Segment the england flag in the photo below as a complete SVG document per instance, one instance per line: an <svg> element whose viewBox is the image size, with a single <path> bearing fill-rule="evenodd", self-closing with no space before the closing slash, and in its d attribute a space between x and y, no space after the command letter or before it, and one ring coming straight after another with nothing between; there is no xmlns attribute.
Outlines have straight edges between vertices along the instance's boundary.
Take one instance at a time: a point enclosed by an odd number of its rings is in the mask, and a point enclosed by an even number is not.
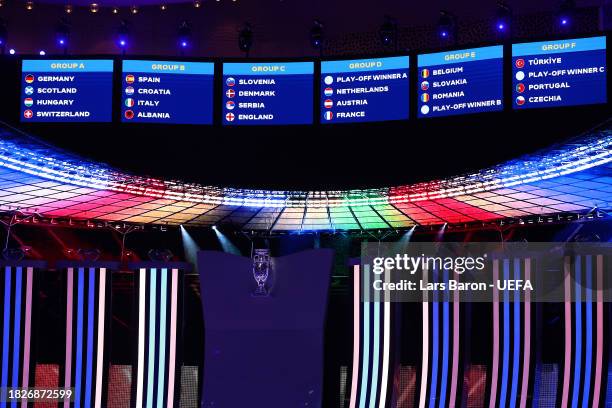
<svg viewBox="0 0 612 408"><path fill-rule="evenodd" d="M227 113L225 117L228 122L233 122L235 120L235 116L234 114L230 112L231 113Z"/></svg>

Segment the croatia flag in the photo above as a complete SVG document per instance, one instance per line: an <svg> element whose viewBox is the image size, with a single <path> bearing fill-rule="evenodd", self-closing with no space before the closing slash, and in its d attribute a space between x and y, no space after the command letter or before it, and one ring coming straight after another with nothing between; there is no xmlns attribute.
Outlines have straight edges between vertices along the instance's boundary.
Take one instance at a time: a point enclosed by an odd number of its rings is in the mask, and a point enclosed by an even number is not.
<svg viewBox="0 0 612 408"><path fill-rule="evenodd" d="M134 83L135 79L134 75L130 74L126 76L126 83L130 84Z"/></svg>
<svg viewBox="0 0 612 408"><path fill-rule="evenodd" d="M25 98L24 103L25 106L27 107L31 107L33 104L33 99L31 98Z"/></svg>
<svg viewBox="0 0 612 408"><path fill-rule="evenodd" d="M333 89L330 87L328 87L324 89L324 95L328 97L329 97L333 95Z"/></svg>
<svg viewBox="0 0 612 408"><path fill-rule="evenodd" d="M235 102L233 101L230 101L226 102L226 108L229 110L233 110L235 107Z"/></svg>
<svg viewBox="0 0 612 408"><path fill-rule="evenodd" d="M134 93L134 88L130 86L129 86L125 89L125 93L128 95L133 95Z"/></svg>
<svg viewBox="0 0 612 408"><path fill-rule="evenodd" d="M428 90L429 86L429 82L427 81L422 81L421 86L421 90L425 91Z"/></svg>
<svg viewBox="0 0 612 408"><path fill-rule="evenodd" d="M522 96L518 96L516 99L516 104L519 106L521 106L525 104L525 98Z"/></svg>
<svg viewBox="0 0 612 408"><path fill-rule="evenodd" d="M333 106L333 101L330 99L328 99L324 101L324 107L328 109L331 109Z"/></svg>
<svg viewBox="0 0 612 408"><path fill-rule="evenodd" d="M24 118L29 119L33 117L33 112L30 110L25 110L24 113Z"/></svg>
<svg viewBox="0 0 612 408"><path fill-rule="evenodd" d="M135 103L134 99L130 98L127 98L125 101L125 106L128 107L132 107L136 104Z"/></svg>
<svg viewBox="0 0 612 408"><path fill-rule="evenodd" d="M516 85L516 92L519 93L523 93L525 90L525 85L522 83L520 83Z"/></svg>
<svg viewBox="0 0 612 408"><path fill-rule="evenodd" d="M235 95L235 91L232 89L228 89L226 92L226 96L229 98L233 98Z"/></svg>
<svg viewBox="0 0 612 408"><path fill-rule="evenodd" d="M126 110L124 114L125 118L129 120L133 119L134 117L134 112L131 110Z"/></svg>
<svg viewBox="0 0 612 408"><path fill-rule="evenodd" d="M34 82L35 78L34 75L29 74L25 76L25 79L26 83L30 84Z"/></svg>
<svg viewBox="0 0 612 408"><path fill-rule="evenodd" d="M230 87L233 87L235 84L235 79L232 77L230 77L226 79L226 85Z"/></svg>
<svg viewBox="0 0 612 408"><path fill-rule="evenodd" d="M235 118L235 115L234 114L230 112L231 113L227 113L225 117L228 122L233 122Z"/></svg>
<svg viewBox="0 0 612 408"><path fill-rule="evenodd" d="M423 78L427 78L430 76L430 72L429 69L423 69L421 72L422 79Z"/></svg>
<svg viewBox="0 0 612 408"><path fill-rule="evenodd" d="M423 93L421 96L421 101L425 103L428 102L429 102L430 98L428 93Z"/></svg>
<svg viewBox="0 0 612 408"><path fill-rule="evenodd" d="M327 111L326 113L325 111L324 118L329 121L332 120L333 116L333 113L331 111Z"/></svg>

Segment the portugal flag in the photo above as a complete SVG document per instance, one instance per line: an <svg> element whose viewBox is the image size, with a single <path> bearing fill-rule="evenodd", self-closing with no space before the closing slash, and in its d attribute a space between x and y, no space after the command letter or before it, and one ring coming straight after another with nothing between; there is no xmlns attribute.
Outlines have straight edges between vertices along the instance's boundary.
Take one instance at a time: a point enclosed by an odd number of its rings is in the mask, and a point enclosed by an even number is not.
<svg viewBox="0 0 612 408"><path fill-rule="evenodd" d="M516 85L516 92L519 93L523 93L525 90L525 85L522 83L520 83Z"/></svg>
<svg viewBox="0 0 612 408"><path fill-rule="evenodd" d="M34 75L29 74L25 76L25 79L26 83L30 84L34 82L35 78Z"/></svg>

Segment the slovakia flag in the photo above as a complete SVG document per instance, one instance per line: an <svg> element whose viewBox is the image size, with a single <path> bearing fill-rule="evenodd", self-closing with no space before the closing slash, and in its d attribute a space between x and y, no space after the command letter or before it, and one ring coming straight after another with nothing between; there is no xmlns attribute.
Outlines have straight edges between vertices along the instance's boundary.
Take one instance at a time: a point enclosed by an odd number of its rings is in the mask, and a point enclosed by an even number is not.
<svg viewBox="0 0 612 408"><path fill-rule="evenodd" d="M427 81L423 81L421 84L421 90L425 91L428 90L429 86L429 82Z"/></svg>
<svg viewBox="0 0 612 408"><path fill-rule="evenodd" d="M226 85L230 87L233 87L235 84L235 79L231 77L230 77L226 79Z"/></svg>
<svg viewBox="0 0 612 408"><path fill-rule="evenodd" d="M333 116L333 113L331 111L327 111L326 113L325 111L324 118L329 121L332 120Z"/></svg>
<svg viewBox="0 0 612 408"><path fill-rule="evenodd" d="M328 87L324 89L324 95L328 97L333 95L333 89L329 87Z"/></svg>
<svg viewBox="0 0 612 408"><path fill-rule="evenodd" d="M325 108L330 109L333 107L333 101L330 99L328 99L324 101L324 104Z"/></svg>
<svg viewBox="0 0 612 408"><path fill-rule="evenodd" d="M518 106L521 106L525 104L525 98L523 96L519 96L516 98L516 102Z"/></svg>
<svg viewBox="0 0 612 408"><path fill-rule="evenodd" d="M27 84L33 83L35 79L34 75L29 74L25 76L25 80Z"/></svg>

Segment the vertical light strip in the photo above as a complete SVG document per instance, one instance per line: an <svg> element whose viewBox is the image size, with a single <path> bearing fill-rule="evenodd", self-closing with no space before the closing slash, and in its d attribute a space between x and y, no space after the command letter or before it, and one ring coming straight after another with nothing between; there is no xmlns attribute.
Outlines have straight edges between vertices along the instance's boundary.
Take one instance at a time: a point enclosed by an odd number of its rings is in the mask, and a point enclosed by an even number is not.
<svg viewBox="0 0 612 408"><path fill-rule="evenodd" d="M22 374L22 387L29 387L29 379L31 336L31 325L32 303L33 270L32 266L25 269L27 274L26 279L26 302L24 330L24 352ZM22 408L27 408L27 401L24 400L21 404Z"/></svg>
<svg viewBox="0 0 612 408"><path fill-rule="evenodd" d="M593 403L593 407L598 407L600 398L602 374L603 354L603 330L604 326L603 305L603 255L597 255L596 260L596 283L597 287L596 292L596 307L597 311L596 334L596 352L595 373L594 382Z"/></svg>
<svg viewBox="0 0 612 408"><path fill-rule="evenodd" d="M390 295L390 291L385 291L384 306L383 350L383 360L382 369L381 386L379 408L385 408L387 397L388 380L390 344L390 319L391 321ZM385 270L385 278L386 282L390 282L390 270Z"/></svg>
<svg viewBox="0 0 612 408"><path fill-rule="evenodd" d="M507 291L504 291L503 296L503 336L502 373L500 397L499 406L506 406L507 396L508 382L510 359L510 314L509 295ZM503 259L503 275L505 282L509 280L509 259Z"/></svg>
<svg viewBox="0 0 612 408"><path fill-rule="evenodd" d="M439 405L441 407L446 407L446 395L448 380L449 358L449 349L450 345L449 341L450 321L450 316L448 296L449 294L447 289L443 294L444 297L442 305L443 309L443 325L442 332L443 330L442 341L442 373L441 377ZM448 270L445 269L443 273L443 281L448 288Z"/></svg>
<svg viewBox="0 0 612 408"><path fill-rule="evenodd" d="M146 269L142 268L139 271L139 289L138 336L137 374L136 395L136 407L143 407L143 399L144 367L145 343L145 327L146 297Z"/></svg>
<svg viewBox="0 0 612 408"><path fill-rule="evenodd" d="M364 301L363 336L363 341L362 374L360 392L360 401L359 408L365 408L368 389L369 377L370 329L370 306L371 302ZM363 285L364 297L369 297L369 271L364 268Z"/></svg>
<svg viewBox="0 0 612 408"><path fill-rule="evenodd" d="M168 370L168 383L167 404L167 408L173 408L174 400L174 394L176 355L176 335L177 325L178 281L178 269L172 269L171 296L170 327L169 351Z"/></svg>
<svg viewBox="0 0 612 408"><path fill-rule="evenodd" d="M422 357L421 378L419 402L419 408L425 408L427 399L427 385L429 361L429 309L428 294L423 292L422 313ZM423 267L423 283L427 285L427 269Z"/></svg>
<svg viewBox="0 0 612 408"><path fill-rule="evenodd" d="M574 303L575 307L575 340L574 363L574 380L572 394L572 408L577 408L580 389L582 353L582 309L581 290L582 286L581 281L581 258L579 255L575 257L575 294L576 298Z"/></svg>
<svg viewBox="0 0 612 408"><path fill-rule="evenodd" d="M510 407L516 407L518 394L518 385L520 366L521 331L521 316L520 311L521 309L520 294L519 290L514 290L513 311L514 334L513 343L513 352L512 375L512 381L510 397ZM515 280L521 280L521 267L519 258L515 258L513 264L514 273L513 275Z"/></svg>
<svg viewBox="0 0 612 408"><path fill-rule="evenodd" d="M593 270L592 265L592 256L588 255L586 258L586 272L585 270L586 278L585 298L586 318L586 343L584 348L585 350L585 367L582 406L587 408L589 399L591 377L593 341L592 302L592 274Z"/></svg>
<svg viewBox="0 0 612 408"><path fill-rule="evenodd" d="M4 268L4 298L3 323L4 325L2 329L2 377L1 379L3 388L8 386L8 368L10 336L11 312L11 277L12 273L10 265ZM6 402L0 403L0 407L6 407Z"/></svg>
<svg viewBox="0 0 612 408"><path fill-rule="evenodd" d="M2 342L3 346L2 351L2 361L1 384L2 388L7 387L8 385L9 352L10 334L10 319L11 299L12 273L11 267L7 266L5 268L5 278L3 316L3 335ZM0 407L6 407L6 402L0 403Z"/></svg>
<svg viewBox="0 0 612 408"><path fill-rule="evenodd" d="M97 348L96 383L95 390L95 408L101 408L102 390L102 383L104 363L104 344L105 322L105 311L106 307L105 305L106 283L106 268L99 268L99 283L98 306L98 325Z"/></svg>
<svg viewBox="0 0 612 408"><path fill-rule="evenodd" d="M79 408L81 405L81 393L82 371L83 343L83 325L84 281L84 268L78 268L78 272L77 283L78 287L77 296L77 334L76 343L75 366L75 388L74 392L75 396L74 403L75 408Z"/></svg>
<svg viewBox="0 0 612 408"><path fill-rule="evenodd" d="M86 362L85 402L85 406L90 407L91 405L93 367L94 327L94 316L95 308L94 304L95 300L95 268L89 268L88 298L87 301L87 339Z"/></svg>
<svg viewBox="0 0 612 408"><path fill-rule="evenodd" d="M523 363L522 381L521 390L520 408L525 408L527 400L529 384L530 366L531 326L531 295L530 291L525 291L524 300L524 340ZM531 279L531 259L526 257L524 268L525 280L528 281Z"/></svg>
<svg viewBox="0 0 612 408"><path fill-rule="evenodd" d="M380 320L381 306L380 299L377 299L378 295L374 293L374 300L373 304L374 312L374 323L373 338L372 357L373 361L372 368L372 378L370 384L370 400L369 404L370 408L375 408L377 398L378 382L380 358Z"/></svg>
<svg viewBox="0 0 612 408"><path fill-rule="evenodd" d="M499 332L500 328L499 317L499 294L498 290L495 286L493 289L493 344L492 357L492 375L489 408L496 408L497 391L499 370ZM493 281L496 282L499 277L499 260L493 260Z"/></svg>
<svg viewBox="0 0 612 408"><path fill-rule="evenodd" d="M166 268L162 268L160 278L160 303L159 330L159 357L158 378L157 382L158 386L157 393L157 407L160 408L164 407L165 374L166 366L165 368L166 356L166 334L167 326L166 328L167 300L167 285L168 271Z"/></svg>
<svg viewBox="0 0 612 408"><path fill-rule="evenodd" d="M565 321L565 341L564 364L564 372L562 394L562 402L561 406L566 407L568 406L571 369L572 347L571 339L572 335L571 330L572 323L571 308L571 281L569 261L569 257L564 257L564 285L565 299L564 303Z"/></svg>
<svg viewBox="0 0 612 408"><path fill-rule="evenodd" d="M431 371L430 385L429 406L430 408L434 408L437 400L438 369L439 351L439 300L435 291L433 295L432 308L432 319L431 323L432 339ZM437 270L434 270L434 274L432 276L432 281L437 282Z"/></svg>
<svg viewBox="0 0 612 408"><path fill-rule="evenodd" d="M17 266L15 276L15 294L14 311L13 346L12 377L12 387L16 389L19 385L19 380L18 376L19 372L20 355L21 351L20 349L21 335L21 320L22 298L22 289L23 269ZM15 401L10 404L14 408L18 405Z"/></svg>
<svg viewBox="0 0 612 408"><path fill-rule="evenodd" d="M149 302L149 325L148 338L149 342L148 349L148 372L147 385L146 408L153 408L153 401L155 385L154 379L156 369L155 365L156 349L156 334L155 330L156 322L156 300L157 282L157 269L153 268L149 269L150 277Z"/></svg>
<svg viewBox="0 0 612 408"><path fill-rule="evenodd" d="M455 291L453 298L453 344L452 361L451 384L449 400L449 407L456 407L457 390L459 371L459 358L460 336L459 327L460 329L460 291Z"/></svg>
<svg viewBox="0 0 612 408"><path fill-rule="evenodd" d="M73 327L72 325L73 321L73 283L74 269L70 267L67 270L67 279L66 292L67 296L66 309L66 341L65 364L64 387L71 387L72 363L72 349ZM64 399L64 408L70 408L70 399Z"/></svg>
<svg viewBox="0 0 612 408"><path fill-rule="evenodd" d="M353 279L354 277L353 287L353 354L350 403L349 408L356 408L357 395L358 389L359 361L360 351L360 274L359 265L355 265L353 269Z"/></svg>

